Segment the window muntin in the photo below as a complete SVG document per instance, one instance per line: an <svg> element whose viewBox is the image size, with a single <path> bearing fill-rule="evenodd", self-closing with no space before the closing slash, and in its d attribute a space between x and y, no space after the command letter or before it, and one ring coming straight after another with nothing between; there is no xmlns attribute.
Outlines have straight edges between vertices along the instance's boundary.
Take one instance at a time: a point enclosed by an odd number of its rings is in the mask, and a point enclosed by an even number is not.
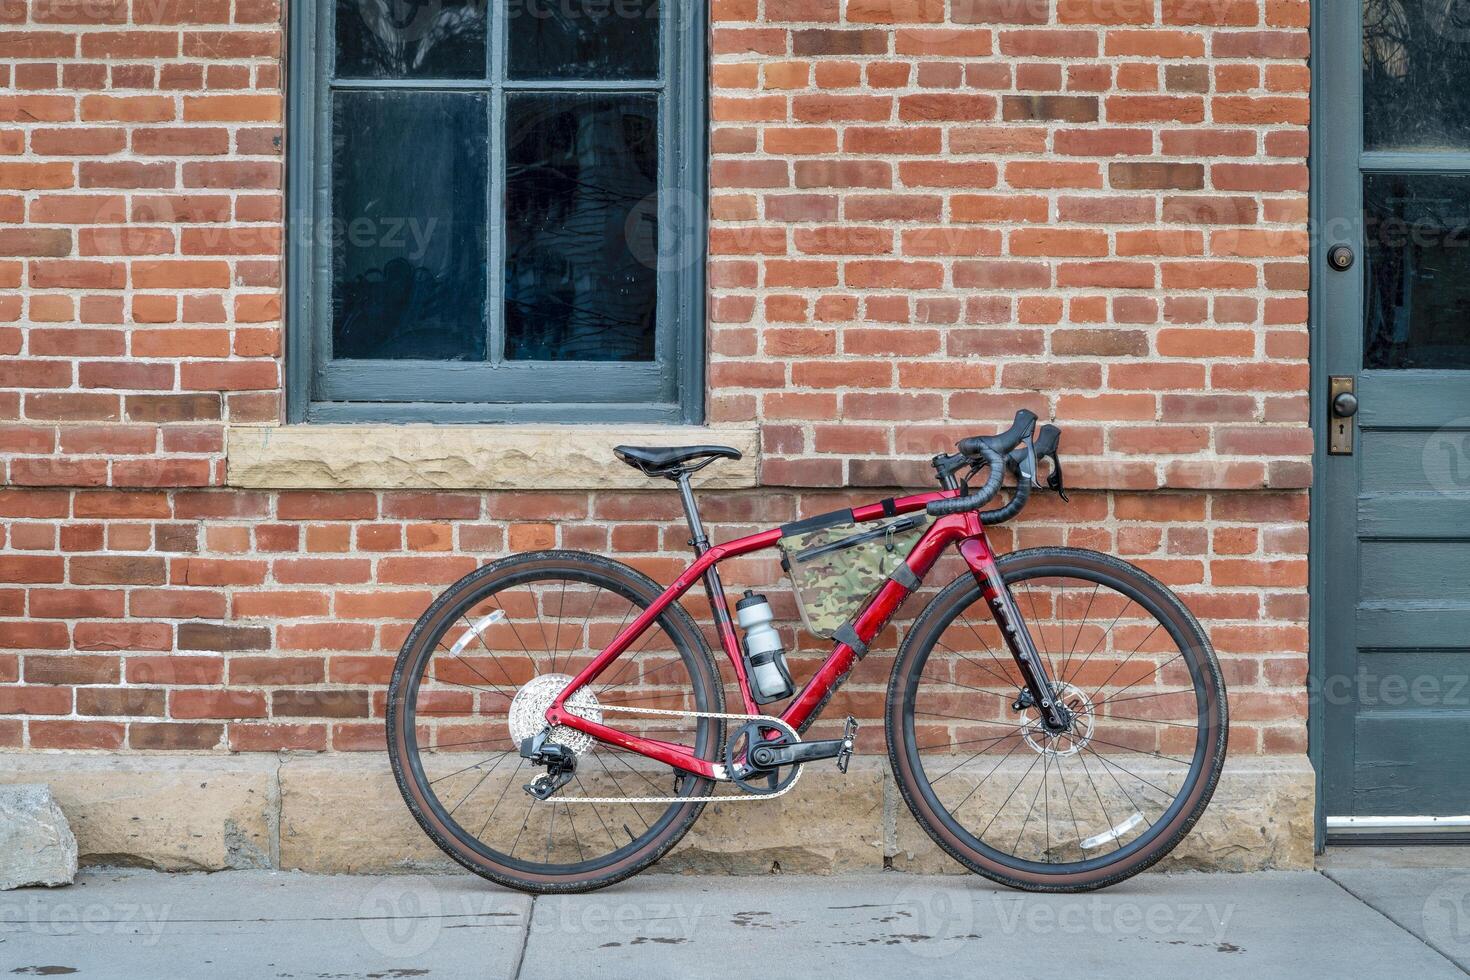
<svg viewBox="0 0 1470 980"><path fill-rule="evenodd" d="M703 141L703 13L652 0L465 0L336 0L320 5L312 29L331 42L317 64L309 127L313 185L293 197L293 217L311 217L319 230L297 265L309 264L310 328L292 335L296 353L309 346L310 362L292 369L310 396L293 391L293 417L327 420L521 420L596 421L698 421L702 409Z"/></svg>

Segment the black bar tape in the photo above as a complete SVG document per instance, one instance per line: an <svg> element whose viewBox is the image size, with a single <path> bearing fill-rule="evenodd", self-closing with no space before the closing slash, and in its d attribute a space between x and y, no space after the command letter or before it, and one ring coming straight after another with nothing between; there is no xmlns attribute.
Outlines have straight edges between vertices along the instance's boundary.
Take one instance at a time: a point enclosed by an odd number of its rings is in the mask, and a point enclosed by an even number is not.
<svg viewBox="0 0 1470 980"><path fill-rule="evenodd" d="M854 651L860 660L868 654L868 646L857 634L850 623L843 625L835 631L833 639L846 645Z"/></svg>

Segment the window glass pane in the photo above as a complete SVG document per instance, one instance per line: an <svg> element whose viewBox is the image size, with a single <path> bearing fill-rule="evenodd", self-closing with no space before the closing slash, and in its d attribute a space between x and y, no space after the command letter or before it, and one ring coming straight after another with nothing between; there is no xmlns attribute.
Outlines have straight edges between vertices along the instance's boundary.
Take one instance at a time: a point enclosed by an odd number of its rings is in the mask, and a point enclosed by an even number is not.
<svg viewBox="0 0 1470 980"><path fill-rule="evenodd" d="M659 75L659 0L509 0L506 8L509 33L509 76L514 79L653 79Z"/></svg>
<svg viewBox="0 0 1470 980"><path fill-rule="evenodd" d="M1470 0L1363 0L1364 149L1385 151L1470 149Z"/></svg>
<svg viewBox="0 0 1470 980"><path fill-rule="evenodd" d="M479 79L486 75L486 0L336 0L337 77L370 79L424 78Z"/></svg>
<svg viewBox="0 0 1470 980"><path fill-rule="evenodd" d="M487 103L484 95L431 92L338 92L333 99L333 353L337 359L483 360L485 356Z"/></svg>
<svg viewBox="0 0 1470 980"><path fill-rule="evenodd" d="M639 94L611 95L528 93L509 96L507 117L506 260L506 358L519 360L638 361L653 359L657 305L657 182L658 110L655 96Z"/></svg>
<svg viewBox="0 0 1470 980"><path fill-rule="evenodd" d="M1365 208L1367 251L1364 363L1368 369L1470 369L1470 175L1398 174L1372 174L1365 176Z"/></svg>

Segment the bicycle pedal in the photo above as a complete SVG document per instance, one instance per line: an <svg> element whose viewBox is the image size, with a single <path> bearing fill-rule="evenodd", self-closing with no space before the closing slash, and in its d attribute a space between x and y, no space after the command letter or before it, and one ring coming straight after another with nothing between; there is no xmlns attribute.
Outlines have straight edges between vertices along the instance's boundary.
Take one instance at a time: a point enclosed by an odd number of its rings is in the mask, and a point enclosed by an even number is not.
<svg viewBox="0 0 1470 980"><path fill-rule="evenodd" d="M855 741L859 726L853 716L848 716L845 723L842 739L842 748L836 758L839 771L843 774L847 774L851 757L854 751Z"/></svg>

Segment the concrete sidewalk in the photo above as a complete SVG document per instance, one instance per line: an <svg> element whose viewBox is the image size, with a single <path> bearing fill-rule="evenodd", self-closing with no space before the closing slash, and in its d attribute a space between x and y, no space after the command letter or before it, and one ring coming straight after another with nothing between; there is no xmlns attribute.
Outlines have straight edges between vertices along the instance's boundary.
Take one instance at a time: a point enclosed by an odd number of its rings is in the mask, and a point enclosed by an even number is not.
<svg viewBox="0 0 1470 980"><path fill-rule="evenodd" d="M1032 957L1048 953L1059 977L1462 977L1470 963L1470 871L1446 869L1431 856L1420 867L1376 866L1372 860L1329 861L1322 872L1145 875L1101 894L1041 897L999 889L978 878L891 874L839 877L686 877L650 873L598 894L531 900L468 876L324 877L272 872L171 875L132 871L89 871L71 888L0 893L0 975L117 978L541 978L637 976L640 980L766 976L1037 977Z"/></svg>

